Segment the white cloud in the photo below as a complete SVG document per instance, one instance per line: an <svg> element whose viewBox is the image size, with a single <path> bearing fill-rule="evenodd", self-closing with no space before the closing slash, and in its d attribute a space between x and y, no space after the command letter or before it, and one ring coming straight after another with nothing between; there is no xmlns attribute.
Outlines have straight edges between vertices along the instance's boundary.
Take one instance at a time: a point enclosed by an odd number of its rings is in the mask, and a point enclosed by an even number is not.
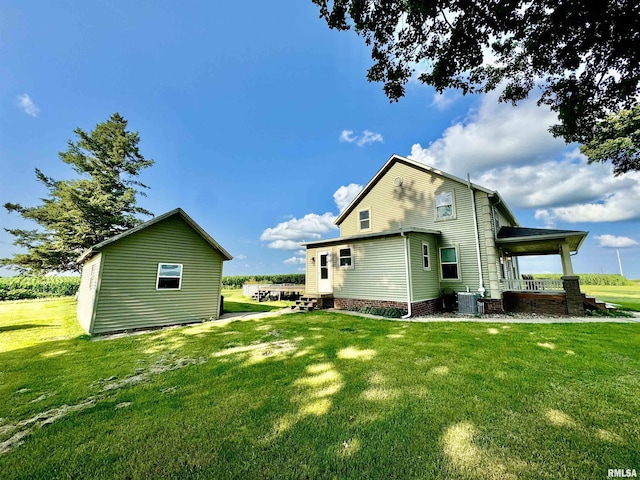
<svg viewBox="0 0 640 480"><path fill-rule="evenodd" d="M290 250L299 250L301 242L322 238L320 236L338 228L332 225L336 218L334 214L327 212L322 215L311 213L299 219L293 218L285 222L281 222L275 227L265 229L261 235L260 240L270 242L268 246L270 248Z"/></svg>
<svg viewBox="0 0 640 480"><path fill-rule="evenodd" d="M35 104L28 94L25 93L17 97L20 106L29 116L37 117L40 111L40 110Z"/></svg>
<svg viewBox="0 0 640 480"><path fill-rule="evenodd" d="M595 237L599 242L600 247L623 248L638 245L639 242L631 238L624 236L616 236L607 234L603 234Z"/></svg>
<svg viewBox="0 0 640 480"><path fill-rule="evenodd" d="M351 143L355 142L357 146L361 147L369 144L378 142L382 143L384 141L383 136L379 133L375 133L368 130L364 130L360 136L355 136L354 131L350 130L343 130L340 135L339 140L341 142Z"/></svg>
<svg viewBox="0 0 640 480"><path fill-rule="evenodd" d="M345 142L350 143L354 142L357 138L358 137L353 136L354 132L355 131L349 130L343 130L340 135L339 140L341 142Z"/></svg>
<svg viewBox="0 0 640 480"><path fill-rule="evenodd" d="M351 184L344 186L339 187L333 195L334 200L338 209L341 213L361 191L364 187L362 185L351 183Z"/></svg>
<svg viewBox="0 0 640 480"><path fill-rule="evenodd" d="M246 255L242 254L235 256L234 259L241 260L246 259L247 257Z"/></svg>
<svg viewBox="0 0 640 480"><path fill-rule="evenodd" d="M613 222L640 219L640 172L631 172L615 177L611 174L610 166L606 175L598 165L585 165L580 168L576 168L577 179L567 185L559 184L554 186L550 185L551 189L562 191L565 188L573 187L574 192L568 191L564 194L568 196L563 205L536 211L536 218L545 220L546 224L553 224L558 221L562 221L570 223L587 222Z"/></svg>
<svg viewBox="0 0 640 480"><path fill-rule="evenodd" d="M372 143L378 142L382 143L384 141L383 136L379 133L375 133L364 129L362 136L356 142L358 146L363 146Z"/></svg>
<svg viewBox="0 0 640 480"><path fill-rule="evenodd" d="M301 247L301 241L287 240L274 240L268 244L268 247L274 249L289 250L293 250L297 249Z"/></svg>
<svg viewBox="0 0 640 480"><path fill-rule="evenodd" d="M472 179L477 184L499 191L509 204L514 207L540 208L545 207L558 207L600 201L616 192L620 195L637 199L640 176L636 172L615 177L611 174L611 166L606 164L588 164L586 158L576 149L564 155L561 160L549 160L542 164L511 167L493 168ZM640 214L640 205L631 209Z"/></svg>
<svg viewBox="0 0 640 480"><path fill-rule="evenodd" d="M303 257L297 257L295 256L284 260L285 265L286 264L304 264L306 261L307 260Z"/></svg>
<svg viewBox="0 0 640 480"><path fill-rule="evenodd" d="M541 163L562 152L566 147L564 141L553 137L548 131L550 125L557 123L557 116L546 107L538 106L534 100L525 100L516 107L498 101L498 93L493 92L482 97L479 108L470 110L465 119L447 128L441 138L432 143L426 148L417 143L412 146L410 157L416 160L458 176L465 177L467 172L479 172L504 165L517 165Z"/></svg>
<svg viewBox="0 0 640 480"><path fill-rule="evenodd" d="M462 96L457 91L453 90L446 90L442 93L434 93L432 104L434 106L440 111L444 111L451 105L457 101Z"/></svg>

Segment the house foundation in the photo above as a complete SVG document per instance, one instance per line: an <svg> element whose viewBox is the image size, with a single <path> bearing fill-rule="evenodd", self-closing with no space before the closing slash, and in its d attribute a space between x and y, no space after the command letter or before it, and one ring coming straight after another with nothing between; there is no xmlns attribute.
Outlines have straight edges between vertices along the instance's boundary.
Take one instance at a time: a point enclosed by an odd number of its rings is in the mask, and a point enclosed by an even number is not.
<svg viewBox="0 0 640 480"><path fill-rule="evenodd" d="M520 292L511 291L503 293L503 298L504 309L506 312L525 313L544 315L564 316L568 315L566 294L562 292L555 293L525 292Z"/></svg>
<svg viewBox="0 0 640 480"><path fill-rule="evenodd" d="M505 309L504 310L503 299L495 299L486 298L478 300L483 304L484 308L484 314L495 314L504 313Z"/></svg>
<svg viewBox="0 0 640 480"><path fill-rule="evenodd" d="M359 309L365 307L371 307L383 309L388 308L395 308L407 312L407 302L377 300L359 299L334 298L334 308L338 309L347 310ZM440 310L440 299L433 299L411 303L412 317L418 316L429 315L436 313Z"/></svg>

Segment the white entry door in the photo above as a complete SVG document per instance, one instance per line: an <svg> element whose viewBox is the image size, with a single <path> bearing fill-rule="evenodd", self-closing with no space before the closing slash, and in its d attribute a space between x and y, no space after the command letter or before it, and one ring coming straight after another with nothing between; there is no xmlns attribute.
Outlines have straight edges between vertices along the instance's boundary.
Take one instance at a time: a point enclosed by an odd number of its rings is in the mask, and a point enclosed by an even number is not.
<svg viewBox="0 0 640 480"><path fill-rule="evenodd" d="M318 268L318 293L332 293L331 274L331 256L330 252L318 252L318 260L317 264Z"/></svg>

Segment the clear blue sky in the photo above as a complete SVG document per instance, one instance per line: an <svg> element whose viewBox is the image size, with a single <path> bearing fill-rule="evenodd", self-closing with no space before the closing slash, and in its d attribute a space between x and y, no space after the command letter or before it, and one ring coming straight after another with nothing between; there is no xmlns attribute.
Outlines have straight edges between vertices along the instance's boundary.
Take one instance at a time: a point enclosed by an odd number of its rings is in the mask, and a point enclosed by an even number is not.
<svg viewBox="0 0 640 480"><path fill-rule="evenodd" d="M437 96L433 89L411 82L404 99L391 105L378 84L367 83L365 76L371 61L363 41L352 32L329 31L310 0L226 2L112 1L0 1L0 201L36 205L46 192L35 180L34 167L57 179L70 178L73 173L57 158L77 127L89 130L118 111L141 136L141 153L157 162L141 176L151 189L139 203L157 215L180 206L236 258L225 264L225 275L297 272L301 270L299 241L338 235L331 225L339 210L394 152L414 158L464 178L470 172L473 182L500 191L523 226L586 230L591 232L573 263L576 272L619 272L615 246L619 247L625 276L640 279L640 173L613 178L608 165L587 165L576 147L552 138L546 130L555 117L529 100L516 108L496 102L496 95L464 97L453 91ZM522 261L523 272L560 272L560 258L553 256ZM16 215L1 211L1 228L30 227ZM0 232L0 258L16 253L11 235Z"/></svg>

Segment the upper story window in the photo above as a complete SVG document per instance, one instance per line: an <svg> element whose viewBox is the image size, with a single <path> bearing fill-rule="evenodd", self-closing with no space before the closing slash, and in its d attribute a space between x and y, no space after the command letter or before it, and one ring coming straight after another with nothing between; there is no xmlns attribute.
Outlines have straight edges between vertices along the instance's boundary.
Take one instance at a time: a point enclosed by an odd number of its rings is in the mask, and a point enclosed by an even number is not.
<svg viewBox="0 0 640 480"><path fill-rule="evenodd" d="M183 266L182 264L159 263L158 268L156 286L157 289L162 289L181 290L181 282Z"/></svg>
<svg viewBox="0 0 640 480"><path fill-rule="evenodd" d="M339 255L339 267L347 269L354 269L353 255L352 246L345 246L343 247L339 247L338 251Z"/></svg>
<svg viewBox="0 0 640 480"><path fill-rule="evenodd" d="M422 242L422 254L423 270L429 270L431 269L430 265L429 248L429 244L425 242Z"/></svg>
<svg viewBox="0 0 640 480"><path fill-rule="evenodd" d="M436 215L436 219L438 220L455 218L455 209L453 192L449 191L450 192L443 192L435 196Z"/></svg>
<svg viewBox="0 0 640 480"><path fill-rule="evenodd" d="M459 280L459 267L458 252L456 247L441 247L440 250L441 278L444 280Z"/></svg>
<svg viewBox="0 0 640 480"><path fill-rule="evenodd" d="M371 216L370 208L368 209L358 211L359 230L362 231L366 230L370 230L371 226L371 220L370 216Z"/></svg>

